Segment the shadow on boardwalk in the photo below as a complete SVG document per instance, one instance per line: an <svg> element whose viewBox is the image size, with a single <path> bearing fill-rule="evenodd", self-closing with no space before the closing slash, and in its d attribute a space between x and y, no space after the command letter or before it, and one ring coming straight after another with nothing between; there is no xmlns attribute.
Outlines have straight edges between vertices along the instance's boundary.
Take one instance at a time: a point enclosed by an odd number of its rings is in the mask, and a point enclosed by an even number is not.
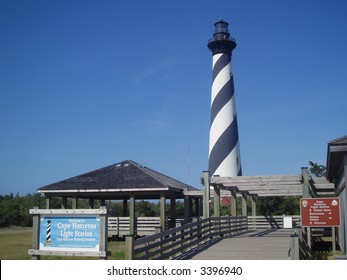
<svg viewBox="0 0 347 280"><path fill-rule="evenodd" d="M266 230L258 230L250 231L244 234L228 238L213 239L208 242L198 246L181 255L176 257L175 259L186 260L190 259L195 260L271 260L290 259L288 254L290 246L290 236L294 231L291 229L268 229Z"/></svg>
<svg viewBox="0 0 347 280"><path fill-rule="evenodd" d="M223 239L221 238L214 238L216 239L212 239L209 241L199 245L191 249L190 250L179 255L172 259L177 260L186 260L190 259L196 255L206 250L215 244L221 241Z"/></svg>

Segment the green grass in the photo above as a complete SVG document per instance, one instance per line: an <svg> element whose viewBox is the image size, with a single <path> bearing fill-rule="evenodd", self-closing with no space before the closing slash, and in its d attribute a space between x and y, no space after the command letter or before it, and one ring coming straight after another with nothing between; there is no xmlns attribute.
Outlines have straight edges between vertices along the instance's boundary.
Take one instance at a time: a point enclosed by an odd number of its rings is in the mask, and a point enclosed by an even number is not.
<svg viewBox="0 0 347 280"><path fill-rule="evenodd" d="M0 260L19 260L32 259L28 254L28 250L30 249L32 237L32 230L27 228L2 228L0 231Z"/></svg>
<svg viewBox="0 0 347 280"><path fill-rule="evenodd" d="M21 228L17 227L15 228L0 228L0 260L28 260L32 258L28 254L28 250L31 249L32 243L32 228ZM108 257L108 259L117 260L125 260L124 247L124 242L120 241L108 241L108 251L111 251L111 256ZM62 257L46 256L41 259L68 259L72 260L76 259L94 259L96 258L66 257Z"/></svg>

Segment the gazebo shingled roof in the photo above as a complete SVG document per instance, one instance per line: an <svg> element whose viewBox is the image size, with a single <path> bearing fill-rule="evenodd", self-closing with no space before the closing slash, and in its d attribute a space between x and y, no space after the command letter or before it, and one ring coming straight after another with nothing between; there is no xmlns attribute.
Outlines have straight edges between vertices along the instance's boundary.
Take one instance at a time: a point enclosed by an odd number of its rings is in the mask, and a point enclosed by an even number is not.
<svg viewBox="0 0 347 280"><path fill-rule="evenodd" d="M153 199L165 193L166 197L184 198L184 192L191 191L197 191L197 189L163 174L130 160L127 160L64 180L39 188L38 192L43 193L47 196L70 196L90 198L119 199L129 196L130 193L141 199Z"/></svg>

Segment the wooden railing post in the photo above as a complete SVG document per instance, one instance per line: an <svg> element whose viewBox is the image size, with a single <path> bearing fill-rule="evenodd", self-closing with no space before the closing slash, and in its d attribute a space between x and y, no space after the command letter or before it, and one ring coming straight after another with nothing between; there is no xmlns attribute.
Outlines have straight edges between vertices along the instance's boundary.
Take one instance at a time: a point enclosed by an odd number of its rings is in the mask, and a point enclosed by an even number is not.
<svg viewBox="0 0 347 280"><path fill-rule="evenodd" d="M159 234L159 233L163 232L163 230L161 226L157 227L155 227L155 234ZM157 240L157 242L161 243L159 242L161 242L163 238L161 237L160 236ZM162 255L162 251L160 251L159 254L160 257ZM161 245L159 247L161 250L163 246Z"/></svg>
<svg viewBox="0 0 347 280"><path fill-rule="evenodd" d="M234 235L237 235L238 233L238 218L236 215L234 223Z"/></svg>
<svg viewBox="0 0 347 280"><path fill-rule="evenodd" d="M210 216L208 223L209 223L209 231L210 239L214 238L213 237L213 231L212 226L213 224Z"/></svg>
<svg viewBox="0 0 347 280"><path fill-rule="evenodd" d="M197 234L197 239L200 240L201 240L202 236L202 223L200 219L198 221L197 228L198 236ZM200 243L199 241L198 244Z"/></svg>
<svg viewBox="0 0 347 280"><path fill-rule="evenodd" d="M99 215L100 221L101 236L105 236L105 238L100 238L100 251L102 251L106 252L106 256L104 257L100 257L100 259L107 260L108 250L108 241L107 243L108 235L108 218L106 206L100 206L100 211L102 211L106 213L105 215Z"/></svg>
<svg viewBox="0 0 347 280"><path fill-rule="evenodd" d="M332 227L332 251L335 252L336 252L336 236L335 227Z"/></svg>
<svg viewBox="0 0 347 280"><path fill-rule="evenodd" d="M232 227L231 229L232 225L232 217L229 217L228 224L228 230L229 238L231 236L232 232Z"/></svg>
<svg viewBox="0 0 347 280"><path fill-rule="evenodd" d="M40 219L40 215L38 214L32 215L33 217L33 223L32 240L32 249L38 250L39 248L39 239ZM35 260L40 260L42 256L38 255L32 255L32 259ZM34 209L39 209L38 207L34 207Z"/></svg>
<svg viewBox="0 0 347 280"><path fill-rule="evenodd" d="M299 234L300 228L295 228L295 233L291 235L290 250L290 254L291 260L299 260L300 258L299 253L300 255L299 240Z"/></svg>
<svg viewBox="0 0 347 280"><path fill-rule="evenodd" d="M133 244L134 240L134 236L132 235L128 235L127 237L126 235L125 248L125 259L128 260L133 260L134 258L134 246Z"/></svg>
<svg viewBox="0 0 347 280"><path fill-rule="evenodd" d="M185 236L184 230L183 227L180 231L181 238L179 239L181 239L180 244L181 242L181 248L183 248L182 244L183 245L184 244ZM185 251L182 249L181 252L182 253Z"/></svg>

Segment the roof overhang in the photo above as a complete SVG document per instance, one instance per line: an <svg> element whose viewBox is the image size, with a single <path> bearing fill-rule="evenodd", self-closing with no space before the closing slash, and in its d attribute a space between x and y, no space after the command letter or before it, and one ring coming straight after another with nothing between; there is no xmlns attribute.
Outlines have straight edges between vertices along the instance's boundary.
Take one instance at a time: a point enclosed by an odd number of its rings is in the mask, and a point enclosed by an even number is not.
<svg viewBox="0 0 347 280"><path fill-rule="evenodd" d="M338 139L332 141L328 143L327 160L327 165L326 163L327 169L327 174L326 172L327 179L331 182L333 182L334 178L337 178L340 170L340 167L343 161L345 155L347 155L347 136L345 136Z"/></svg>
<svg viewBox="0 0 347 280"><path fill-rule="evenodd" d="M70 197L87 198L112 199L123 199L128 198L132 196L139 199L157 199L164 195L164 196L169 197L184 198L184 191L176 188L168 187L164 187L162 188L143 188L121 189L84 189L44 190L38 190L38 192L43 194L48 197Z"/></svg>

